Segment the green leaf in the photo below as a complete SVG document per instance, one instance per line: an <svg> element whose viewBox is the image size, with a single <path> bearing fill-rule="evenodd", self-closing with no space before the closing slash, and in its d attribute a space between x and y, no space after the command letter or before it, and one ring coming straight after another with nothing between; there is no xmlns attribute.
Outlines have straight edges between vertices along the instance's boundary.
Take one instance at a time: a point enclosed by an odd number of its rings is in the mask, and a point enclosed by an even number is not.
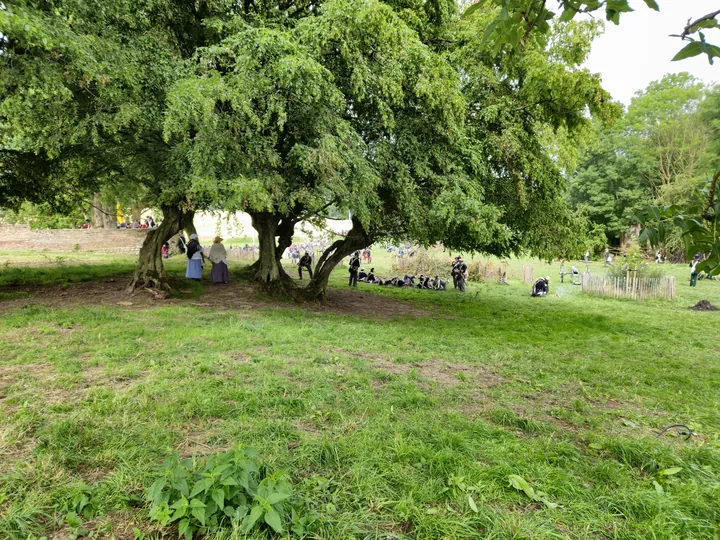
<svg viewBox="0 0 720 540"><path fill-rule="evenodd" d="M290 494L275 492L277 493L272 493L269 497L268 495L267 502L272 505L276 504L288 498L289 498Z"/></svg>
<svg viewBox="0 0 720 540"><path fill-rule="evenodd" d="M683 467L672 467L659 471L659 474L663 476L669 476L674 475L681 471Z"/></svg>
<svg viewBox="0 0 720 540"><path fill-rule="evenodd" d="M205 523L205 508L195 507L191 509L191 513L204 527Z"/></svg>
<svg viewBox="0 0 720 540"><path fill-rule="evenodd" d="M468 503L473 512L478 513L478 509L476 504L472 496L470 495L468 495Z"/></svg>
<svg viewBox="0 0 720 540"><path fill-rule="evenodd" d="M189 520L186 518L180 521L178 525L178 535L182 535L188 530L189 526Z"/></svg>
<svg viewBox="0 0 720 540"><path fill-rule="evenodd" d="M160 478L154 482L150 488L148 493L150 498L154 503L158 499L167 483L167 480L164 478Z"/></svg>
<svg viewBox="0 0 720 540"><path fill-rule="evenodd" d="M273 509L272 509L266 513L264 517L266 523L277 533L281 533L283 529L281 519L279 514Z"/></svg>
<svg viewBox="0 0 720 540"><path fill-rule="evenodd" d="M198 499L195 498L190 501L189 506L191 508L203 508L206 506L203 502Z"/></svg>
<svg viewBox="0 0 720 540"><path fill-rule="evenodd" d="M479 1L471 5L461 14L461 18L464 19L468 18L470 16L476 11L483 6L484 2L483 1Z"/></svg>
<svg viewBox="0 0 720 540"><path fill-rule="evenodd" d="M263 507L259 505L255 505L252 509L249 516L245 519L245 532L249 532L253 528L255 524L262 516L264 512Z"/></svg>
<svg viewBox="0 0 720 540"><path fill-rule="evenodd" d="M693 41L687 45L682 49L673 57L672 61L677 61L696 56L700 55L703 51L702 42Z"/></svg>
<svg viewBox="0 0 720 540"><path fill-rule="evenodd" d="M205 487L205 479L204 479L197 481L194 485L191 492L190 493L189 497L194 497L203 491L204 491Z"/></svg>
<svg viewBox="0 0 720 540"><path fill-rule="evenodd" d="M656 1L657 0L644 0L645 4L650 8L656 11L660 11L659 6Z"/></svg>
<svg viewBox="0 0 720 540"><path fill-rule="evenodd" d="M589 447L595 449L600 450L604 447L601 444L597 443L589 443L588 446Z"/></svg>
<svg viewBox="0 0 720 540"><path fill-rule="evenodd" d="M228 486L238 486L239 484L234 478L230 477L229 477L227 478L226 478L221 481L221 485Z"/></svg>
<svg viewBox="0 0 720 540"><path fill-rule="evenodd" d="M481 42L481 46L485 44L488 40L499 23L501 21L497 20L494 20L496 21L491 22L486 28L483 34Z"/></svg>
<svg viewBox="0 0 720 540"><path fill-rule="evenodd" d="M664 489L662 487L657 481L653 481L653 484L657 493L661 494L664 493Z"/></svg>
<svg viewBox="0 0 720 540"><path fill-rule="evenodd" d="M212 492L212 498L213 500L221 510L224 508L224 499L225 495L223 490L221 489L217 489Z"/></svg>
<svg viewBox="0 0 720 540"><path fill-rule="evenodd" d="M563 22L567 22L573 19L575 15L578 12L571 7L567 7L563 12L559 18L559 21Z"/></svg>
<svg viewBox="0 0 720 540"><path fill-rule="evenodd" d="M508 479L511 486L517 490L523 491L528 497L534 500L535 496L534 489L530 485L525 479L518 475L509 475Z"/></svg>

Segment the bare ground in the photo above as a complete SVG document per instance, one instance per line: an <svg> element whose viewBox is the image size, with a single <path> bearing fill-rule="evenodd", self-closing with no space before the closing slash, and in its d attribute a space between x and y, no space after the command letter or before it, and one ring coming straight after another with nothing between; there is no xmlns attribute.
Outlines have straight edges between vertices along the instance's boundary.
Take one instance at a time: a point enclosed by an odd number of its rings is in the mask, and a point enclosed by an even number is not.
<svg viewBox="0 0 720 540"><path fill-rule="evenodd" d="M279 307L308 310L313 312L386 319L401 317L432 317L434 313L405 301L389 298L360 290L329 289L327 301L323 304L307 303L301 305L260 298L258 286L250 283L236 281L226 285L209 285L208 291L198 298L190 298L190 291L180 288L171 296L165 299L156 299L154 294L142 288L131 295L126 293L125 286L129 280L119 279L34 287L2 287L0 292L24 292L27 296L0 301L0 312L30 306L44 306L58 308L75 308L81 306L120 306L129 310L150 309L159 305L188 305L225 310L244 311L267 307Z"/></svg>

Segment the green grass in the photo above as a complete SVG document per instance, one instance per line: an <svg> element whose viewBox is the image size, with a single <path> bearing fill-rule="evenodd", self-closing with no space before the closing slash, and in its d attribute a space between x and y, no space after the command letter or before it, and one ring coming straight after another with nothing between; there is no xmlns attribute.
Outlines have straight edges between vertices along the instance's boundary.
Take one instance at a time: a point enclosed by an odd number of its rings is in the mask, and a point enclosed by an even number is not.
<svg viewBox="0 0 720 540"><path fill-rule="evenodd" d="M687 286L685 266L666 267L678 277L678 299L672 302L639 302L582 296L573 285L558 283L558 266L534 262L537 275L552 275L551 296L534 300L525 285L470 284L468 294L380 288L360 284L356 301L409 305L427 315L386 317L255 301L258 307L202 305L219 292L207 284L188 287L192 299L136 306L45 306L29 284L105 278L128 271L132 258L35 267L26 262L0 270L0 284L23 283L23 288L4 287L0 307L0 538L23 538L84 530L101 535L133 538L133 532L154 536L144 496L164 458L175 450L186 456L211 454L241 443L260 450L267 471L286 470L294 485L294 504L315 519L319 538L715 538L720 528L720 321L717 313L693 313L685 308L703 298L720 306L720 283L700 282L695 290ZM94 517L67 524L79 492L88 494ZM687 424L697 433L688 441L670 434L657 438L657 431L673 423ZM540 495L533 499L510 485L509 475L521 475ZM389 275L389 259L376 249L376 270ZM333 287L343 287L348 272L341 267L332 278ZM183 259L170 260L169 272L181 276ZM511 261L514 268L531 261Z"/></svg>

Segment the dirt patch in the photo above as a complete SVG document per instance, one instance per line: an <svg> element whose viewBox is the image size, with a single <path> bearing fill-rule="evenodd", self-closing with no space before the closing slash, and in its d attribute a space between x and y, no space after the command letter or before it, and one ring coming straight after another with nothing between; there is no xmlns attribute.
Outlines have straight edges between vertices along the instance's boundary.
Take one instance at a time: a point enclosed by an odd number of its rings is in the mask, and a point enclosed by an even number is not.
<svg viewBox="0 0 720 540"><path fill-rule="evenodd" d="M706 300L700 300L696 305L688 307L688 309L696 311L716 311L719 309Z"/></svg>
<svg viewBox="0 0 720 540"><path fill-rule="evenodd" d="M143 537L152 538L160 538L164 536L159 525L147 523L146 512L139 510L124 510L122 511L112 511L97 518L83 523L82 528L95 534L100 538L112 538L116 540L134 540L140 537L133 530L139 530ZM76 530L66 527L53 533L49 536L50 540L69 540L77 537Z"/></svg>
<svg viewBox="0 0 720 540"><path fill-rule="evenodd" d="M182 426L180 434L181 440L177 446L178 454L182 457L200 456L227 451L229 444L220 435L220 431L224 422L223 420L211 421L202 421L192 421Z"/></svg>
<svg viewBox="0 0 720 540"><path fill-rule="evenodd" d="M413 317L425 318L434 316L433 312L415 306L409 302L390 298L368 292L354 290L328 289L327 303L323 306L314 306L314 310L321 311L329 311L334 313L358 316L384 318Z"/></svg>
<svg viewBox="0 0 720 540"><path fill-rule="evenodd" d="M451 364L441 360L433 359L424 362L398 363L388 359L376 358L371 361L371 366L376 369L380 369L396 375L407 375L413 372L419 377L439 384L443 386L456 386L466 381L476 388L491 388L509 382L506 378L494 372L487 366L473 366L461 363Z"/></svg>
<svg viewBox="0 0 720 540"><path fill-rule="evenodd" d="M40 305L61 308L84 306L112 306L117 309L136 312L140 309L150 309L155 306L170 305L188 305L216 310L232 310L240 313L263 307L279 307L317 312L385 319L403 317L432 317L435 313L415 306L409 302L357 290L328 289L327 301L323 304L309 302L302 305L258 297L259 288L254 284L243 281L234 281L226 285L208 285L207 293L195 298L185 298L173 296L161 299L143 289L138 290L132 295L128 295L125 288L126 280L120 278L116 280L95 281L67 284L30 287L2 287L0 292L27 292L28 296L0 301L0 312L35 305ZM178 288L179 294L190 292Z"/></svg>

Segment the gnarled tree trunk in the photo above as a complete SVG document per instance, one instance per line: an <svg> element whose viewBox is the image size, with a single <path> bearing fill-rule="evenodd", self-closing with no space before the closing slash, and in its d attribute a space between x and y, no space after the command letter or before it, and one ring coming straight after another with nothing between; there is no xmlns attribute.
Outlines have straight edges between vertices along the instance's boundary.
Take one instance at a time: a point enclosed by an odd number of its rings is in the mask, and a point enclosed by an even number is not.
<svg viewBox="0 0 720 540"><path fill-rule="evenodd" d="M268 212L251 214L252 224L258 233L259 251L259 258L250 268L252 277L262 283L265 288L272 291L290 292L294 285L291 278L286 274L281 265L280 260L282 253L276 243L276 237L282 233L283 244L288 234L287 225L280 224L282 217ZM292 237L292 231L289 236Z"/></svg>
<svg viewBox="0 0 720 540"><path fill-rule="evenodd" d="M194 220L195 210L189 210L184 213L182 229L185 233L187 238L192 234L197 234L196 226L195 228L194 224Z"/></svg>
<svg viewBox="0 0 720 540"><path fill-rule="evenodd" d="M162 256L162 245L186 226L188 220L192 222L192 212L183 212L177 205L162 205L163 219L159 227L148 230L145 240L140 250L138 261L133 277L127 288L129 293L142 286L168 290L167 277L163 267Z"/></svg>
<svg viewBox="0 0 720 540"><path fill-rule="evenodd" d="M306 288L301 291L303 295L307 300L322 301L326 300L327 290L327 286L330 275L334 268L346 257L356 251L371 245L373 240L363 227L359 220L352 218L353 227L344 239L336 241L323 253L315 267L315 272L312 279Z"/></svg>

